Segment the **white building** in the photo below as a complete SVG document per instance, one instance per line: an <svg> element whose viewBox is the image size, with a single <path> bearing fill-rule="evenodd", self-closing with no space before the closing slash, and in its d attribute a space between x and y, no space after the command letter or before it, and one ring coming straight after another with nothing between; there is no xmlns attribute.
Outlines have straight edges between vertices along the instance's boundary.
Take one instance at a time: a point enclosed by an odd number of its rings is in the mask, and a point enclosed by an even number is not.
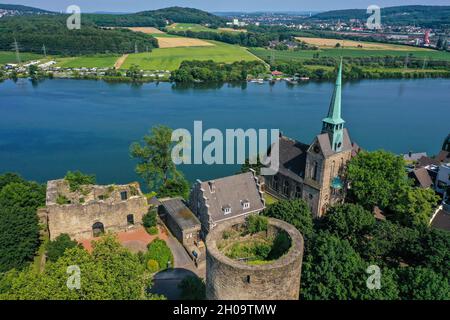
<svg viewBox="0 0 450 320"><path fill-rule="evenodd" d="M447 189L448 186L450 186L450 163L445 163L447 164L441 164L439 168L438 174L436 180L436 191L439 193L444 194Z"/></svg>

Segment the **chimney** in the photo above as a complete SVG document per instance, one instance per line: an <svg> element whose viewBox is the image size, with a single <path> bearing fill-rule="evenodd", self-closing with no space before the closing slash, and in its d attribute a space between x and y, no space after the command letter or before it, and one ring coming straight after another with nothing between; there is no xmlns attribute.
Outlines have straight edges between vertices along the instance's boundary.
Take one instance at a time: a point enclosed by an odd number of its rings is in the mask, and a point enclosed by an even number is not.
<svg viewBox="0 0 450 320"><path fill-rule="evenodd" d="M409 154L410 159L412 155L412 151L409 151L408 156Z"/></svg>
<svg viewBox="0 0 450 320"><path fill-rule="evenodd" d="M215 193L215 181L213 180L209 181L208 183L210 190L211 193Z"/></svg>

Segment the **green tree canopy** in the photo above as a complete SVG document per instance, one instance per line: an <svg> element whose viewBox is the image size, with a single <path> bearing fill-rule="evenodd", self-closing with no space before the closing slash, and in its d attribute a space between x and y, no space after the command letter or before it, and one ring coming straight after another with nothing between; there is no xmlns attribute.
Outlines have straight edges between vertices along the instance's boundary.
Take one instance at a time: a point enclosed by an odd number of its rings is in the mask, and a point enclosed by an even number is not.
<svg viewBox="0 0 450 320"><path fill-rule="evenodd" d="M39 245L39 229L37 213L37 208L45 205L45 187L36 183L30 182L11 182L0 189L0 272L4 272L14 268L23 268L32 260ZM1 177L0 181L17 181L17 176L13 176Z"/></svg>
<svg viewBox="0 0 450 320"><path fill-rule="evenodd" d="M158 192L165 196L179 196L186 197L188 192L188 184L181 173L177 170L176 166L172 160L171 153L174 142L171 141L172 131L169 127L160 125L152 128L150 134L143 137L143 144L136 142L131 145L130 150L131 156L138 160L136 171L144 180L150 190Z"/></svg>
<svg viewBox="0 0 450 320"><path fill-rule="evenodd" d="M307 205L304 200L298 199L293 200L282 200L270 205L264 210L263 215L281 220L282 220L291 224L297 228L301 232L305 239L309 238L313 232L313 226L312 213Z"/></svg>
<svg viewBox="0 0 450 320"><path fill-rule="evenodd" d="M75 241L71 240L69 235L67 234L60 234L55 240L51 241L47 244L47 257L49 261L56 262L60 257L64 255L64 252L68 249L76 247L79 244Z"/></svg>
<svg viewBox="0 0 450 320"><path fill-rule="evenodd" d="M450 289L448 279L428 268L420 267L408 267L399 269L398 273L399 277L399 288L403 299L412 300L450 300Z"/></svg>
<svg viewBox="0 0 450 320"><path fill-rule="evenodd" d="M381 208L386 208L393 204L402 189L406 188L409 184L404 167L404 162L402 158L391 153L384 151L367 152L362 151L348 163L347 177L351 184L349 191L349 195L357 203L371 211L375 205Z"/></svg>
<svg viewBox="0 0 450 320"><path fill-rule="evenodd" d="M149 275L137 255L130 252L119 244L113 236L106 236L95 243L92 254L79 247L69 249L54 263L48 263L45 270L42 274L37 274L32 268L19 272L13 270L0 281L0 286L4 291L0 293L0 298L7 299L28 299L77 300L124 300L149 299L160 298L146 293L150 283ZM70 276L75 274L67 269L71 266L78 266L80 273L80 289L69 289L67 285Z"/></svg>
<svg viewBox="0 0 450 320"><path fill-rule="evenodd" d="M342 205L338 205L330 208L323 220L323 225L325 229L338 236L339 238L348 240L353 246L357 245L365 235L367 235L375 223L375 219L372 213L364 209L362 206L354 204L344 204Z"/></svg>
<svg viewBox="0 0 450 320"><path fill-rule="evenodd" d="M397 202L392 209L395 214L395 219L399 221L402 225L419 228L422 227L428 227L431 218L434 212L439 199L439 198L432 189L414 188L408 188L401 192Z"/></svg>
<svg viewBox="0 0 450 320"><path fill-rule="evenodd" d="M203 280L195 276L188 276L183 279L179 285L179 289L181 290L181 300L206 300L206 292L205 284Z"/></svg>

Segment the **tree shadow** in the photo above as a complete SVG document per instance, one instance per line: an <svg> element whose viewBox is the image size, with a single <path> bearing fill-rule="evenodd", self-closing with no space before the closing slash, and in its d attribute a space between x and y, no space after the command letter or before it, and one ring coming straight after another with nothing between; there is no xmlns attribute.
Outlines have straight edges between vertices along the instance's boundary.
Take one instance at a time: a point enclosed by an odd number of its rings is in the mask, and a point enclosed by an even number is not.
<svg viewBox="0 0 450 320"><path fill-rule="evenodd" d="M179 300L181 296L181 291L178 286L184 278L191 276L196 277L198 276L190 270L182 268L170 268L172 269L167 269L154 274L151 288L147 291L153 294L163 295L169 300Z"/></svg>

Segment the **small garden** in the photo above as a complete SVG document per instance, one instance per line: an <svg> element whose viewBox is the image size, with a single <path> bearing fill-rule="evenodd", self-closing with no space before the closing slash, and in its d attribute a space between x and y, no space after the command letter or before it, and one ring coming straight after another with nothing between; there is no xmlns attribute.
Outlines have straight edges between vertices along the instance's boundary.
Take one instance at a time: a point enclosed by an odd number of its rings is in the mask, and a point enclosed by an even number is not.
<svg viewBox="0 0 450 320"><path fill-rule="evenodd" d="M223 254L232 259L254 265L266 264L278 259L288 252L291 245L291 240L288 234L273 227L268 224L268 218L263 216L252 215L247 218L246 223L234 226L230 229L225 231L222 236L222 240L218 242L218 248Z"/></svg>

